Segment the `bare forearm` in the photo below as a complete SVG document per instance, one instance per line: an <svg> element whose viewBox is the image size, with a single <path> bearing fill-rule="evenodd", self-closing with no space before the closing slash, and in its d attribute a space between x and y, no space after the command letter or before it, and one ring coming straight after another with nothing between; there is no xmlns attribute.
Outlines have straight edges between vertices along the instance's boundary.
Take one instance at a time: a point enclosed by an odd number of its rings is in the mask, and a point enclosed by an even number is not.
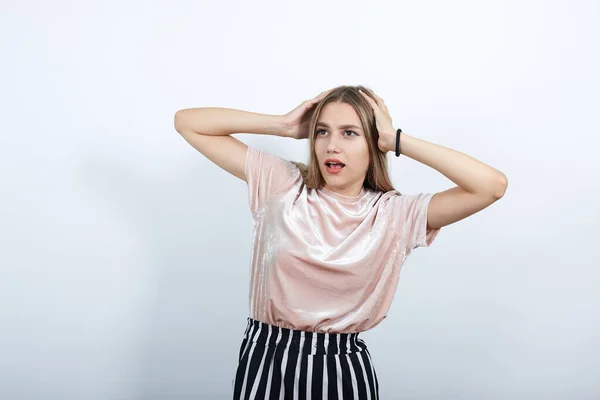
<svg viewBox="0 0 600 400"><path fill-rule="evenodd" d="M439 145L422 140L402 133L400 142L402 154L437 170L457 185L467 191L474 193L489 193L497 197L503 194L507 184L506 176L502 172L467 155L458 151Z"/></svg>
<svg viewBox="0 0 600 400"><path fill-rule="evenodd" d="M179 110L175 115L175 128L178 132L184 129L189 129L201 134L214 136L219 135L229 135L235 133L251 133L281 136L285 136L285 131L282 124L282 117L278 115L273 115L257 113L237 109L214 107L204 107Z"/></svg>

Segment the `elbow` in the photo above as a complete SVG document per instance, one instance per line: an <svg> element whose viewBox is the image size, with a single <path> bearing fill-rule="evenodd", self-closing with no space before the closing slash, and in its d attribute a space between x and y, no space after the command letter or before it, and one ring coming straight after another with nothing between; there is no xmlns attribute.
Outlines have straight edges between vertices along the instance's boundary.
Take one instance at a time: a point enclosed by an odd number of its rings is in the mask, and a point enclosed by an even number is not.
<svg viewBox="0 0 600 400"><path fill-rule="evenodd" d="M506 175L502 173L501 172L498 178L497 177L497 182L495 186L494 185L493 195L495 200L497 200L501 199L504 195L506 191L508 185L508 181Z"/></svg>
<svg viewBox="0 0 600 400"><path fill-rule="evenodd" d="M174 127L177 132L181 133L181 132L184 127L182 113L185 110L180 110L176 112L174 116Z"/></svg>

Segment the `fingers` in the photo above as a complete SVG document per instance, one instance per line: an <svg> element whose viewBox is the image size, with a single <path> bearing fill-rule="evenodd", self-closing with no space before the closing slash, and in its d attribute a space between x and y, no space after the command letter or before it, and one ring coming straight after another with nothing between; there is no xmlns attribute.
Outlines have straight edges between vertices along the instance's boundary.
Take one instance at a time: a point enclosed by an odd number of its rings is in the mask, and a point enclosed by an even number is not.
<svg viewBox="0 0 600 400"><path fill-rule="evenodd" d="M333 89L328 89L320 93L317 97L317 98L321 99L331 92L334 89L332 88Z"/></svg>
<svg viewBox="0 0 600 400"><path fill-rule="evenodd" d="M382 106L380 107L385 107L385 104L382 98L377 95L373 92L372 93L373 97L377 100L378 105Z"/></svg>
<svg viewBox="0 0 600 400"><path fill-rule="evenodd" d="M383 109L387 110L387 107L383 99L371 91L371 93L376 100L377 101L375 101L367 95L361 90L359 90L359 91L369 102L373 107L373 103Z"/></svg>
<svg viewBox="0 0 600 400"><path fill-rule="evenodd" d="M384 101L381 97L377 96L375 97L378 99L378 103L380 104L383 109L387 110L387 107Z"/></svg>
<svg viewBox="0 0 600 400"><path fill-rule="evenodd" d="M359 93L361 93L365 99L369 102L370 105L374 108L378 107L378 105L376 101L374 100L369 96L361 90L359 88Z"/></svg>
<svg viewBox="0 0 600 400"><path fill-rule="evenodd" d="M315 97L315 100L319 101L323 99L327 94L330 91L325 91L319 94L319 95Z"/></svg>
<svg viewBox="0 0 600 400"><path fill-rule="evenodd" d="M371 105L373 107L379 107L383 109L387 110L387 107L383 99L375 94L375 93L369 90L369 91L373 98L369 96L361 90L359 91ZM329 93L334 89L329 89L322 92L314 98L307 101L312 104L320 101Z"/></svg>
<svg viewBox="0 0 600 400"><path fill-rule="evenodd" d="M322 100L321 95L320 95L316 97L308 100L305 101L311 105L313 105Z"/></svg>

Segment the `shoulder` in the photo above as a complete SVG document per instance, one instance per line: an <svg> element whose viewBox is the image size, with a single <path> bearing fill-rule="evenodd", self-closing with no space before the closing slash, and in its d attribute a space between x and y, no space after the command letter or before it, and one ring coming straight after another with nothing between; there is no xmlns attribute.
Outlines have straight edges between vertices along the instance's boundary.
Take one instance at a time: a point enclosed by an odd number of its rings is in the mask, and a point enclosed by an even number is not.
<svg viewBox="0 0 600 400"><path fill-rule="evenodd" d="M406 203L423 200L432 197L433 193L420 192L418 193L402 193L397 190L391 190L386 192L382 192L382 198L388 199L394 201Z"/></svg>
<svg viewBox="0 0 600 400"><path fill-rule="evenodd" d="M295 175L299 173L299 167L293 162L271 152L249 145L246 154L245 169L256 168L264 172L269 172L271 171L281 173L287 173L287 175Z"/></svg>
<svg viewBox="0 0 600 400"><path fill-rule="evenodd" d="M417 213L426 210L431 199L434 194L425 192L405 194L400 192L397 189L385 192L381 192L381 198L379 199L380 205L391 211L396 215L404 215Z"/></svg>

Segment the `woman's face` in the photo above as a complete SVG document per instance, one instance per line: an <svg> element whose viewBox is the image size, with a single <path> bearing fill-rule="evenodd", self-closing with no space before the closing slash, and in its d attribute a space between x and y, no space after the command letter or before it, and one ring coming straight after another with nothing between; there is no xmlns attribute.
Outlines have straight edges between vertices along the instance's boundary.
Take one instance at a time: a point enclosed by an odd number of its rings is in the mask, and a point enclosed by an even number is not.
<svg viewBox="0 0 600 400"><path fill-rule="evenodd" d="M326 188L347 196L354 196L360 194L369 165L369 151L365 135L358 115L351 105L339 102L330 102L321 111L316 128L315 137L315 152L321 173L324 178ZM343 163L344 167L326 164L328 159L336 159Z"/></svg>

